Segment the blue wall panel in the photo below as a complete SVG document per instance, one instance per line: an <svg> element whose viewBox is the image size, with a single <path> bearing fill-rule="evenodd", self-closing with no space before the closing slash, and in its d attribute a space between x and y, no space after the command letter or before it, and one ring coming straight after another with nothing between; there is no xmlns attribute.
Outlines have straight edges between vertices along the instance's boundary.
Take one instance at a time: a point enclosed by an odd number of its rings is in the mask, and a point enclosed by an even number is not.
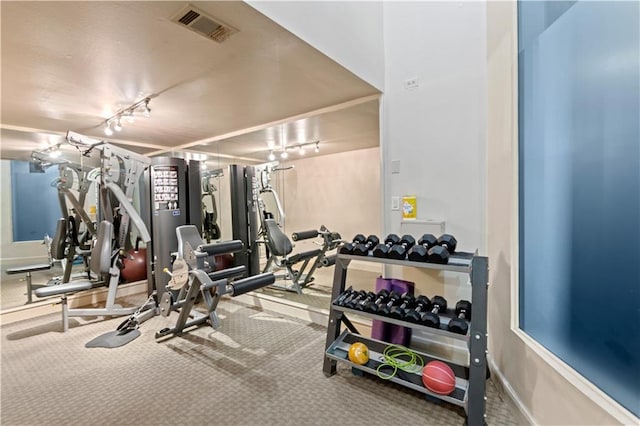
<svg viewBox="0 0 640 426"><path fill-rule="evenodd" d="M61 217L60 205L58 200L57 189L50 186L50 183L59 176L57 167L46 168L45 173L30 173L28 161L11 161L11 175L13 234L14 241L33 241L42 240L45 234L53 237L57 220Z"/></svg>
<svg viewBox="0 0 640 426"><path fill-rule="evenodd" d="M640 40L640 2L519 2L519 9L520 243L521 248L520 303L520 326L526 332L635 414L640 415Z"/></svg>

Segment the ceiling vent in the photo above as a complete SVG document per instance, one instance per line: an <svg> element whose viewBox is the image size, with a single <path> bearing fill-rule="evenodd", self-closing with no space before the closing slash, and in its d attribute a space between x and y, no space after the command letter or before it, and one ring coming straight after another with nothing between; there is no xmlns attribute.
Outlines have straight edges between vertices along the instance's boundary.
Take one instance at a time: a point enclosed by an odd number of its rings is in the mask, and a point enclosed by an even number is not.
<svg viewBox="0 0 640 426"><path fill-rule="evenodd" d="M223 23L219 19L209 16L201 10L189 4L172 17L171 21L179 25L187 28L211 40L221 43L230 36L238 31L234 28L228 25Z"/></svg>

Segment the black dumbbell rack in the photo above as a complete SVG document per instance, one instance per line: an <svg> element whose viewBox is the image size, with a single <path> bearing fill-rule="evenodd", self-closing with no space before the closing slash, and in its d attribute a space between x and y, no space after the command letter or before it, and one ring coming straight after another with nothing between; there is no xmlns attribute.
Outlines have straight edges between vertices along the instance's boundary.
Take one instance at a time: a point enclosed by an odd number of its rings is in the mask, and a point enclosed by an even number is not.
<svg viewBox="0 0 640 426"><path fill-rule="evenodd" d="M487 345L487 300L488 278L488 258L471 253L457 252L451 256L447 265L380 258L339 254L336 260L332 293L332 301L336 300L345 289L348 266L352 260L363 261L464 273L469 275L472 288L473 315L469 325L468 335L461 335L446 330L449 315L440 316L443 322L440 330L413 323L332 304L330 310L323 368L324 374L328 377L335 374L337 362L345 363L355 369L375 375L384 349L389 343L376 340L360 335L347 316L356 315L424 331L436 335L467 341L470 356L468 365L460 365L416 350L426 363L435 359L445 362L452 368L456 377L456 389L449 395L441 395L430 392L423 386L420 372L413 374L401 371L389 380L420 392L456 405L463 407L467 416L467 424L471 426L485 424L487 365L486 361ZM348 352L350 345L359 341L367 345L370 353L369 362L363 366L348 361ZM347 329L340 333L343 323Z"/></svg>

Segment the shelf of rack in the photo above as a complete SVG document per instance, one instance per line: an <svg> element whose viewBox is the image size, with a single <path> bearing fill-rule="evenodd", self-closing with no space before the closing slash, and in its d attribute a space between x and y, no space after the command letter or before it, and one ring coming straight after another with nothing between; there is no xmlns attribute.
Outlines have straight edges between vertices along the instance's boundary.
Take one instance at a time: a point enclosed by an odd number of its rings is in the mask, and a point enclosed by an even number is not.
<svg viewBox="0 0 640 426"><path fill-rule="evenodd" d="M467 335L461 335L447 331L446 325L452 316L451 309L441 315L442 324L440 330L400 320L336 305L332 303L330 307L323 371L327 377L336 373L336 363L345 363L359 370L375 374L386 343L361 336L347 317L351 315L363 316L385 322L428 332L439 337L453 338L466 341L469 352L469 361L466 367L448 362L456 376L456 389L451 395L445 396L431 393L422 385L421 375L402 372L390 380L412 389L447 401L463 407L467 415L466 424L471 426L484 425L486 403L485 398L487 366L486 360L487 346L487 312L488 258L477 255L477 251L473 253L457 252L451 255L448 264L439 264L380 258L371 255L361 256L338 254L336 260L331 301L335 301L345 289L348 267L351 261L361 261L463 273L469 274L471 286L471 299L473 306L473 315L469 323L469 331ZM361 341L369 346L374 355L365 366L356 365L348 360L348 348L354 341ZM424 353L420 354L426 362L435 359ZM341 334L343 322L349 329Z"/></svg>
<svg viewBox="0 0 640 426"><path fill-rule="evenodd" d="M419 324L409 322L364 311L362 311L334 304L332 304L333 309L339 311L346 313L369 318L392 324L424 331L431 334L455 339L464 341L468 340L468 335L457 334L447 330L447 325L451 317L439 313L441 321L441 328L434 328Z"/></svg>
<svg viewBox="0 0 640 426"><path fill-rule="evenodd" d="M364 337L345 330L332 344L326 351L326 356L337 361L348 365L354 368L368 373L377 376L377 368L382 364L384 348L388 345L384 342ZM414 373L398 370L395 376L387 380L402 385L417 391L462 407L466 407L466 395L469 384L468 379L468 368L416 351L413 351L424 360L424 364L434 360L439 360L448 364L456 376L455 390L448 395L437 394L430 391L423 385L421 371ZM364 365L352 363L348 358L349 346L356 342L363 342L369 350L369 361ZM384 367L380 370L382 374L389 374L391 369Z"/></svg>
<svg viewBox="0 0 640 426"><path fill-rule="evenodd" d="M367 256L363 256L340 254L337 255L340 259L371 262L395 265L438 270L466 273L470 273L471 263L475 253L461 252L456 252L450 256L449 264L441 264L426 262L419 262L404 260L400 260L384 258L377 258L370 254Z"/></svg>

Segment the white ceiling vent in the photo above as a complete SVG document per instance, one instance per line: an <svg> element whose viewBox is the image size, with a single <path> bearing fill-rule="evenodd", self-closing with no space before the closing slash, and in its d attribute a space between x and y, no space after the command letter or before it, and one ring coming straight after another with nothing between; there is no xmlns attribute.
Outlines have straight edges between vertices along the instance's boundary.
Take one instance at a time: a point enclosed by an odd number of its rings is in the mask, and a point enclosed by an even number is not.
<svg viewBox="0 0 640 426"><path fill-rule="evenodd" d="M238 31L234 28L228 25L223 23L219 19L209 16L201 10L190 5L187 5L172 17L171 21L179 25L187 28L209 39L220 43L224 41L230 36Z"/></svg>

